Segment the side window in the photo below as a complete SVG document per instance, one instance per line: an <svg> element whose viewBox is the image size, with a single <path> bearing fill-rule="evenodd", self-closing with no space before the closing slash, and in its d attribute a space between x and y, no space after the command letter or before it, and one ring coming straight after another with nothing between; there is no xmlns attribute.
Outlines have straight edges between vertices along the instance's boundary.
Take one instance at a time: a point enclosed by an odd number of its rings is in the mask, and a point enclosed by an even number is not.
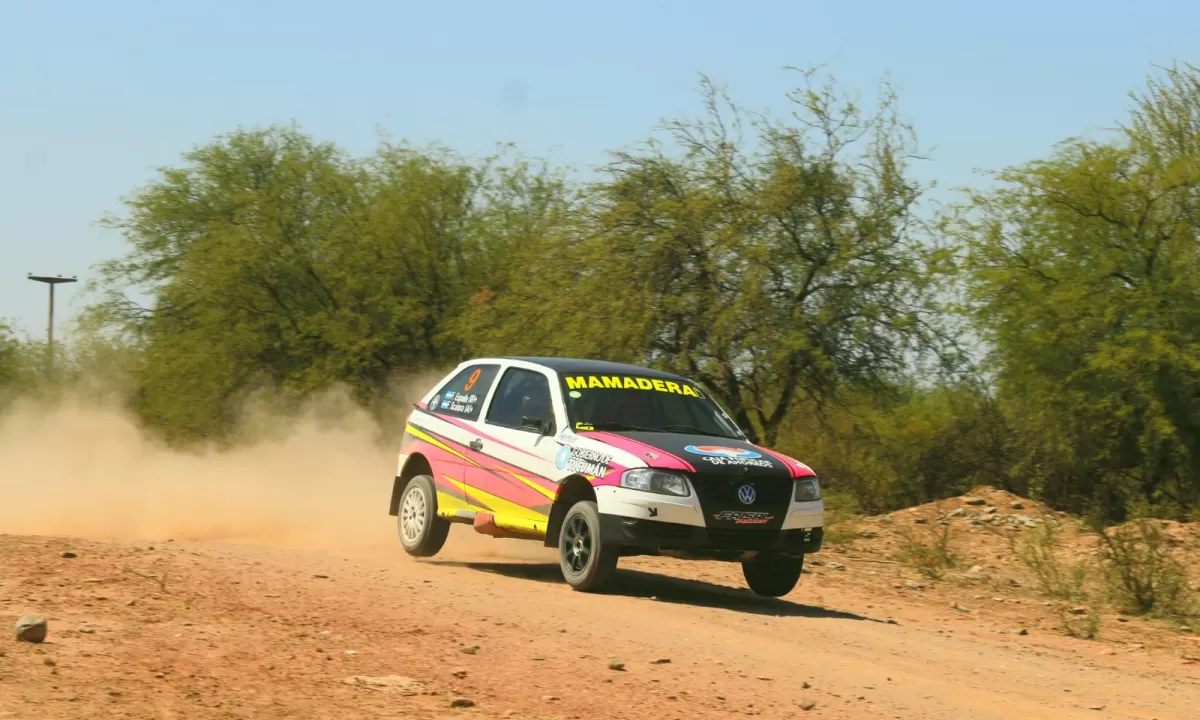
<svg viewBox="0 0 1200 720"><path fill-rule="evenodd" d="M478 420L482 411L482 404L497 374L499 365L469 365L448 382L430 401L428 409L433 412L469 420Z"/></svg>
<svg viewBox="0 0 1200 720"><path fill-rule="evenodd" d="M517 368L510 368L504 375L488 410L487 421L495 424L518 429L541 430L548 428L553 420L553 412L548 378L540 373Z"/></svg>

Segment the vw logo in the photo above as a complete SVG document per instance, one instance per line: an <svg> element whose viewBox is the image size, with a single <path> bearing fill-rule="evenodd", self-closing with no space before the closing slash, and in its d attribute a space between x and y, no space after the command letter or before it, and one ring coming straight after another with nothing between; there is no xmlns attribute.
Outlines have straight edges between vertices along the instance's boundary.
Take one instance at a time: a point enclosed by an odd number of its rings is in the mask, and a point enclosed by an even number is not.
<svg viewBox="0 0 1200 720"><path fill-rule="evenodd" d="M756 492L754 486L746 484L739 487L737 492L738 498L742 503L748 505L753 504L756 498Z"/></svg>

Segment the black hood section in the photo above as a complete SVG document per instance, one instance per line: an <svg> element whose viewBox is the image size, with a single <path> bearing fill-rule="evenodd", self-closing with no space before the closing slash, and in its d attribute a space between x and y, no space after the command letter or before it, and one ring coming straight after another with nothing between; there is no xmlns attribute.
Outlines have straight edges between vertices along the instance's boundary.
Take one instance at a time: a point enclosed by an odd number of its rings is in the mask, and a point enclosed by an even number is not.
<svg viewBox="0 0 1200 720"><path fill-rule="evenodd" d="M739 476L750 478L775 478L786 480L791 479L791 473L783 463L771 454L756 448L744 440L680 433L637 431L607 431L613 434L624 436L662 450L683 460L695 467L697 474L706 475ZM647 460L653 466L653 460Z"/></svg>

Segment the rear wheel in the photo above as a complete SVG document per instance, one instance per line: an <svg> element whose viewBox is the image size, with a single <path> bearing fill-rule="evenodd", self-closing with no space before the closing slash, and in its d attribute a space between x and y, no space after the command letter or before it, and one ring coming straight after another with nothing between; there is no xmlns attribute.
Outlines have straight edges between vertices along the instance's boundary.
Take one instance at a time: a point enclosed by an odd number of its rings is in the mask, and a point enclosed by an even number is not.
<svg viewBox="0 0 1200 720"><path fill-rule="evenodd" d="M803 565L803 558L766 557L742 561L743 574L751 590L758 595L768 597L782 597L793 590L801 576Z"/></svg>
<svg viewBox="0 0 1200 720"><path fill-rule="evenodd" d="M437 499L433 478L427 475L417 475L410 480L402 494L398 516L398 532L401 543L408 554L417 557L429 557L435 555L443 546L447 538L450 526L449 521L437 516Z"/></svg>
<svg viewBox="0 0 1200 720"><path fill-rule="evenodd" d="M561 527L559 541L560 565L564 578L572 588L579 591L592 592L602 589L613 576L620 553L619 547L604 544L601 539L599 515L595 501L586 500L578 502L568 510Z"/></svg>

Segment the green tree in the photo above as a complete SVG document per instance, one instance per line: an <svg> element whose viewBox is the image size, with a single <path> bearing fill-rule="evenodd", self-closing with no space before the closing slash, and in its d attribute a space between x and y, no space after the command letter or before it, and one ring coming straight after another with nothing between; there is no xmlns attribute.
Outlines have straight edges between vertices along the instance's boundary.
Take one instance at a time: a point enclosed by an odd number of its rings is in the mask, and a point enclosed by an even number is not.
<svg viewBox="0 0 1200 720"><path fill-rule="evenodd" d="M442 148L418 149L385 143L368 159L355 159L292 128L234 132L185 155L186 165L162 170L159 179L128 200L129 215L107 221L124 232L132 248L125 257L102 268L106 300L92 310L88 321L101 327L119 326L131 334L143 351L135 375L143 417L180 438L221 433L245 392L265 385L299 397L337 382L350 386L365 405L373 406L393 374L456 362L465 351L452 323L499 255L551 205L557 184L525 164L470 163ZM126 293L131 287L151 297L150 307L137 306Z"/></svg>
<svg viewBox="0 0 1200 720"><path fill-rule="evenodd" d="M1025 475L1046 499L1060 507L1077 511L1097 509L1117 521L1132 509L1182 515L1200 500L1200 237L1200 70L1175 66L1135 96L1131 116L1114 141L1071 139L1061 144L1050 158L1000 172L1000 189L973 195L972 206L958 227L967 245L968 280L976 326L988 346L1002 404L1020 436L1021 457L1014 472Z"/></svg>
<svg viewBox="0 0 1200 720"><path fill-rule="evenodd" d="M914 140L897 115L896 96L885 86L874 111L864 110L833 83L800 89L788 96L797 109L789 123L745 114L705 79L706 116L698 121L676 121L666 125L672 148L653 140L641 149L618 153L572 218L524 249L503 294L485 292L475 299L470 327L479 349L521 348L536 353L569 353L645 362L682 372L703 382L726 403L738 422L770 444L778 439L779 426L798 403L825 404L846 387L885 387L908 369L915 355L937 339L932 291L949 266L950 253L933 247L914 213L923 188L907 175Z"/></svg>

